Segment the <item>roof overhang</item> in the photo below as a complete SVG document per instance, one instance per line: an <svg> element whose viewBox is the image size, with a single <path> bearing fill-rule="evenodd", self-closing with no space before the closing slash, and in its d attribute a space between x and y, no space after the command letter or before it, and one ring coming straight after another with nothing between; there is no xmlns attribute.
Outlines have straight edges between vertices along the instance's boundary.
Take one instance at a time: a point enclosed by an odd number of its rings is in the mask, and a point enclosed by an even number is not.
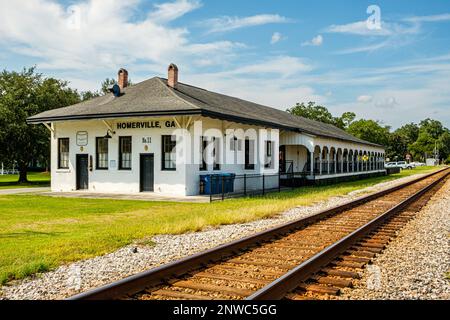
<svg viewBox="0 0 450 320"><path fill-rule="evenodd" d="M73 115L61 116L41 117L37 118L31 117L26 120L28 124L39 124L63 121L80 120L93 120L97 119L100 120L105 119L138 117L173 116L196 115L217 119L241 123L250 125L254 125L286 130L306 134L312 136L321 136L326 138L330 138L348 142L363 144L384 148L383 146L372 143L366 143L343 139L335 137L331 135L318 135L312 132L302 129L294 127L286 126L271 122L255 119L250 119L246 117L241 117L233 115L229 115L217 112L201 109L193 109L189 110L180 110L152 112L144 111L146 112L131 112L115 113L95 114Z"/></svg>

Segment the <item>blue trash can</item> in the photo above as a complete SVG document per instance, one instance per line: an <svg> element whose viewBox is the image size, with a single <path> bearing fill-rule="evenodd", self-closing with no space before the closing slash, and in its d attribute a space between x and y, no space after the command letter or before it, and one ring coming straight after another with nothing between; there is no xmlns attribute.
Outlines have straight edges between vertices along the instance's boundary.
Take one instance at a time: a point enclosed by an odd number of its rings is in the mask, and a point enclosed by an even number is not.
<svg viewBox="0 0 450 320"><path fill-rule="evenodd" d="M213 194L221 194L222 192L227 193L234 192L234 187L235 173L223 173L221 174L216 174L200 175L200 180L202 186L200 190L200 194L204 195Z"/></svg>
<svg viewBox="0 0 450 320"><path fill-rule="evenodd" d="M222 176L223 176L223 180L225 185L224 190L225 193L229 193L234 192L234 184L235 174L233 173L223 173Z"/></svg>
<svg viewBox="0 0 450 320"><path fill-rule="evenodd" d="M204 195L206 194L210 194L211 192L211 180L209 175L200 175L201 188L200 189L200 194Z"/></svg>
<svg viewBox="0 0 450 320"><path fill-rule="evenodd" d="M204 195L217 194L222 193L222 180L220 175L218 174L208 174L206 175L200 175L201 186L200 190L200 194Z"/></svg>

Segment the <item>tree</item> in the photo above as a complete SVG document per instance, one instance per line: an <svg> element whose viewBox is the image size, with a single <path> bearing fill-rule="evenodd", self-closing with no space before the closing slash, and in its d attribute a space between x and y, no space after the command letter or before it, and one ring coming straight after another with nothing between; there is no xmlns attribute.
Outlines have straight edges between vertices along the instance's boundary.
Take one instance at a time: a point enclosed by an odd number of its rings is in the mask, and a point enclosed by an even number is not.
<svg viewBox="0 0 450 320"><path fill-rule="evenodd" d="M85 92L81 92L80 97L82 101L90 100L90 99L101 96L101 94L97 91L83 91Z"/></svg>
<svg viewBox="0 0 450 320"><path fill-rule="evenodd" d="M415 142L417 140L419 133L419 127L417 124L413 123L409 123L409 124L404 125L396 130L395 129L395 133L401 135L404 139L408 145Z"/></svg>
<svg viewBox="0 0 450 320"><path fill-rule="evenodd" d="M450 157L450 130L446 129L443 134L439 137L437 144L439 149L440 155L442 159L446 159Z"/></svg>
<svg viewBox="0 0 450 320"><path fill-rule="evenodd" d="M386 157L388 158L395 159L395 158L399 159L403 159L408 152L408 142L405 137L405 136L395 131L395 132L389 134L387 146L386 144Z"/></svg>
<svg viewBox="0 0 450 320"><path fill-rule="evenodd" d="M356 114L352 112L344 112L341 117L341 119L343 123L345 128L348 128L353 121L355 120L356 116Z"/></svg>
<svg viewBox="0 0 450 320"><path fill-rule="evenodd" d="M437 141L429 132L425 130L421 130L419 134L418 138L414 143L409 146L409 148L414 158L419 158L423 160L425 160L425 158L433 156L434 152L434 149Z"/></svg>
<svg viewBox="0 0 450 320"><path fill-rule="evenodd" d="M10 164L16 161L19 169L19 183L27 182L27 169L31 159L37 159L45 163L49 158L49 134L47 129L40 125L28 125L25 120L31 116L44 111L77 103L80 99L78 92L67 87L67 82L51 78L45 78L40 74L35 72L34 68L24 69L20 72L9 72L5 70L0 74L0 152L2 160Z"/></svg>
<svg viewBox="0 0 450 320"><path fill-rule="evenodd" d="M439 153L440 158L445 158L449 156L450 150L450 136L449 129L445 128L440 121L434 120L428 118L420 122L419 127L419 131L417 139L409 145L409 148L414 157L417 157L423 160L428 157L434 157L435 147Z"/></svg>
<svg viewBox="0 0 450 320"><path fill-rule="evenodd" d="M379 122L372 120L359 119L359 120L355 121L350 124L347 131L354 136L367 141L385 146L389 143L390 126L381 126Z"/></svg>
<svg viewBox="0 0 450 320"><path fill-rule="evenodd" d="M345 119L339 117L335 117L330 113L326 107L320 105L316 105L315 102L309 101L306 106L305 103L298 103L293 107L286 110L288 112L292 114L313 120L325 123L334 125L344 130L346 126L346 122L350 123L355 117L354 113L349 112L344 114L345 115Z"/></svg>
<svg viewBox="0 0 450 320"><path fill-rule="evenodd" d="M420 127L419 131L421 132L425 131L429 134L435 139L438 139L440 135L444 133L445 129L440 121L435 120L428 118L422 121L421 121L419 125Z"/></svg>
<svg viewBox="0 0 450 320"><path fill-rule="evenodd" d="M114 79L106 78L101 84L101 93L104 95L110 92L109 90L113 85L117 84L117 81ZM130 79L128 79L127 86L129 86L133 85Z"/></svg>

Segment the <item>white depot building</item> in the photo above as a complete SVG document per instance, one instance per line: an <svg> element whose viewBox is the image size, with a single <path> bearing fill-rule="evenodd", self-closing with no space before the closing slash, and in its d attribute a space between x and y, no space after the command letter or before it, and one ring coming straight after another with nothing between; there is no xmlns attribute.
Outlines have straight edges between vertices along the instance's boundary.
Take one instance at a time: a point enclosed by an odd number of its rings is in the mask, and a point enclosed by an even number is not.
<svg viewBox="0 0 450 320"><path fill-rule="evenodd" d="M289 181L313 182L319 180L338 180L384 173L384 147L357 138L334 126L299 117L283 111L178 82L178 68L172 64L168 67L168 79L156 77L127 87L128 72L122 68L118 74L118 84L111 88L111 93L75 105L43 112L27 119L30 124L44 124L51 132L51 191L69 192L79 190L106 193L128 193L151 192L168 195L185 196L217 192L212 185L206 188L202 180L227 174L234 175L229 191L259 189L262 180L263 188L278 188Z"/></svg>

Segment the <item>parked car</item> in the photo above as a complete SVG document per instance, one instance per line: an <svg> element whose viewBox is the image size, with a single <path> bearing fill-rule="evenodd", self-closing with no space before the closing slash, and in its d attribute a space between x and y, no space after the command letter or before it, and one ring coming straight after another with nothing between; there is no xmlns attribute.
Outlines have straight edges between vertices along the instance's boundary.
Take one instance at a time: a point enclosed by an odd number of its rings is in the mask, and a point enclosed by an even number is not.
<svg viewBox="0 0 450 320"><path fill-rule="evenodd" d="M426 164L422 162L414 162L410 163L415 166L413 167L425 166Z"/></svg>
<svg viewBox="0 0 450 320"><path fill-rule="evenodd" d="M402 169L412 169L415 167L410 163L405 162L407 161L399 161L398 163L397 161L397 166L401 168Z"/></svg>
<svg viewBox="0 0 450 320"><path fill-rule="evenodd" d="M397 167L397 162L389 162L385 164L385 168L388 168Z"/></svg>

